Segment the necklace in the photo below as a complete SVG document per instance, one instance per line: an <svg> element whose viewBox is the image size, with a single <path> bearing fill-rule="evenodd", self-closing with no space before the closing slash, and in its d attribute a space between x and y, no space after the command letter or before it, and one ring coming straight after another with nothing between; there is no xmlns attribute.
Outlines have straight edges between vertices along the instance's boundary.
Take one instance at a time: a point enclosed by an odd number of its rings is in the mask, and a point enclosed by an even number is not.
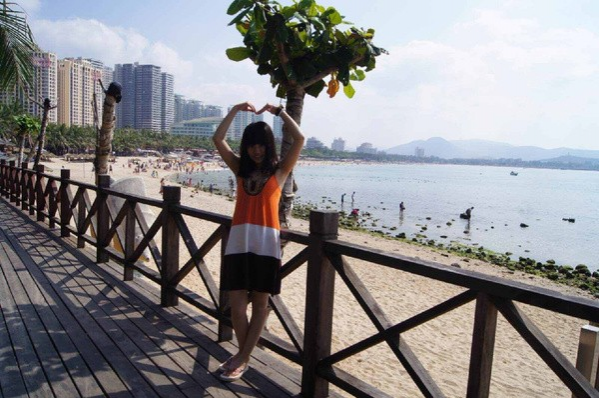
<svg viewBox="0 0 599 398"><path fill-rule="evenodd" d="M270 176L268 172L261 170L256 170L251 173L249 178L243 179L243 186L247 194L252 195L256 195L260 193Z"/></svg>

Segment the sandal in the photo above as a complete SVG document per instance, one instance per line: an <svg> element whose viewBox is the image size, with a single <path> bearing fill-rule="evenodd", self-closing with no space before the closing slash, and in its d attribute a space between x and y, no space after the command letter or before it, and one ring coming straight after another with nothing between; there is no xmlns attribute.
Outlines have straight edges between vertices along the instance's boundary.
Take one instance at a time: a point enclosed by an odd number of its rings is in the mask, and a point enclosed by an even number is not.
<svg viewBox="0 0 599 398"><path fill-rule="evenodd" d="M249 364L244 364L244 365L232 370L232 371L225 372L219 375L219 377L222 381L226 381L229 382L239 380L249 368Z"/></svg>
<svg viewBox="0 0 599 398"><path fill-rule="evenodd" d="M229 370L228 367L230 363L234 356L230 356L227 360L219 365L218 370L218 371L223 372L225 372Z"/></svg>

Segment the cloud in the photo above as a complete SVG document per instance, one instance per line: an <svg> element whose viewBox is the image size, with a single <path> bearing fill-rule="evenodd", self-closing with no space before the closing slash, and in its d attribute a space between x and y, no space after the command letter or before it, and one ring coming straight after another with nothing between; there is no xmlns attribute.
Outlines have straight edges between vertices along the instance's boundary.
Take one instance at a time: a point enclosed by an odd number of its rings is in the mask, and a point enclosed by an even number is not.
<svg viewBox="0 0 599 398"><path fill-rule="evenodd" d="M176 51L161 42L151 42L146 38L133 29L109 26L94 19L73 19L52 21L46 20L36 20L32 27L36 38L41 47L56 53L59 58L70 57L81 57L99 59L106 65L112 67L118 63L128 63L137 62L161 66L163 71L173 74L179 79L188 79L193 73L193 66L191 62L183 59Z"/></svg>
<svg viewBox="0 0 599 398"><path fill-rule="evenodd" d="M380 148L390 147L398 143L431 136L442 136L449 139L476 138L505 141L520 145L539 144L539 135L543 136L543 145L555 147L569 145L599 147L597 139L592 143L587 142L588 132L597 125L588 110L590 104L596 104L593 93L598 89L596 76L599 65L599 36L587 30L544 27L535 19L513 18L500 11L479 10L469 22L455 25L452 34L437 41L414 40L399 46L389 47L390 55L378 57L376 69L369 73L365 81L356 85L357 93L353 101L343 105L343 118L336 118L335 128L356 132L346 136L370 141ZM319 100L324 113L335 114L334 107L339 114L339 106ZM333 136L332 132L322 131L329 141Z"/></svg>

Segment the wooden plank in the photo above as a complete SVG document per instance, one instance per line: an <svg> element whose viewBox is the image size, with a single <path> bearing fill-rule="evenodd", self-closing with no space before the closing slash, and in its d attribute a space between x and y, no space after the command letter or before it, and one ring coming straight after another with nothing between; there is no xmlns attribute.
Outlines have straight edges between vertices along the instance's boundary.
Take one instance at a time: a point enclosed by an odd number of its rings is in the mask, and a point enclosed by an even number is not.
<svg viewBox="0 0 599 398"><path fill-rule="evenodd" d="M12 295L12 291L6 278L7 274L4 270L4 264L2 267L2 277L0 277L0 301L10 339L16 355L17 365L23 377L24 383L29 396L50 397L54 396L48 380L43 371L42 365L35 352L34 344L30 338L26 327L21 317L16 303Z"/></svg>
<svg viewBox="0 0 599 398"><path fill-rule="evenodd" d="M64 344L57 345L62 348L60 353L65 363L74 368L72 374L80 390L84 396L91 396L84 393L89 388L93 388L94 382L86 379L85 368L89 368L93 377L102 385L102 389L108 394L117 394L124 397L128 396L127 389L118 376L107 363L107 362L88 335L86 331L82 329L76 319L83 317L86 313L83 309L78 313L72 314L65 306L62 300L39 269L34 264L29 270L40 287L43 287L43 295L53 302L53 308L55 312L55 316L59 319L60 325L49 329L57 339L69 339L76 349L68 348ZM70 352L77 352L73 358L64 358Z"/></svg>
<svg viewBox="0 0 599 398"><path fill-rule="evenodd" d="M46 291L51 288L45 278L36 281L19 258L13 258L17 255L11 252L9 256L23 286L32 304L36 309L53 344L56 348L58 352L57 358L61 359L76 386L78 391L84 396L98 396L103 394L102 389L100 388L91 371L81 356L73 342L65 331L59 319L65 316L59 312L55 313L53 309L57 309L59 304L52 296L43 294L42 290ZM118 377L114 377L118 382Z"/></svg>
<svg viewBox="0 0 599 398"><path fill-rule="evenodd" d="M26 396L27 390L24 381L21 375L11 339L9 333L4 314L8 309L0 293L0 319L0 369L2 369L2 375L0 378L0 395L9 397ZM8 263L3 255L3 251L0 251L0 268ZM1 268L0 271L0 278L5 278ZM1 282L4 287L6 284L6 280Z"/></svg>
<svg viewBox="0 0 599 398"><path fill-rule="evenodd" d="M98 339L97 344L103 352L108 349L112 352L106 356L113 367L119 366L118 372L130 387L134 396L138 395L137 389L142 393L147 394L154 390L153 394L180 397L184 396L179 391L160 370L156 368L148 357L127 334L127 325L120 325L105 310L105 306L109 304L104 297L94 297L93 293L86 291L96 284L101 289L105 291L112 289L111 285L106 285L99 276L83 278L79 277L89 268L83 265L65 266L66 274L74 276L64 281L64 288L68 289L73 299L79 302L80 306L93 314L93 320L89 320L86 329ZM49 265L54 266L60 265L50 261ZM98 283L89 283L95 279ZM109 308L108 311L114 310Z"/></svg>
<svg viewBox="0 0 599 398"><path fill-rule="evenodd" d="M70 279L67 273L60 274L59 270L53 269L52 272L46 274L53 285L54 290L72 315L80 325L82 335L87 335L101 356L86 356L94 362L87 362L91 369L95 369L108 366L116 372L134 396L157 396L147 382L129 362L129 358L120 351L103 329L99 328L96 319L85 306L87 302L69 289ZM12 245L15 251L25 262L34 263L26 250L30 249L34 252L35 245L31 248L24 248ZM74 337L72 330L67 330L72 339ZM40 264L45 264L44 258L40 258ZM52 260L46 264L55 265ZM84 268L82 264L78 267ZM78 349L83 349L78 345Z"/></svg>
<svg viewBox="0 0 599 398"><path fill-rule="evenodd" d="M13 260L19 259L11 259L13 263L14 271L18 272L19 276L14 272L6 272L6 278L7 282L11 289L21 317L32 341L37 355L43 367L43 371L48 379L52 390L58 397L74 396L78 395L77 388L71 379L70 375L54 345L46 328L41 319L41 316L50 316L51 311L50 304L44 300L36 305L30 298L31 295L35 295L37 288L31 283L27 283L23 284L23 279L27 279L28 273L26 269Z"/></svg>

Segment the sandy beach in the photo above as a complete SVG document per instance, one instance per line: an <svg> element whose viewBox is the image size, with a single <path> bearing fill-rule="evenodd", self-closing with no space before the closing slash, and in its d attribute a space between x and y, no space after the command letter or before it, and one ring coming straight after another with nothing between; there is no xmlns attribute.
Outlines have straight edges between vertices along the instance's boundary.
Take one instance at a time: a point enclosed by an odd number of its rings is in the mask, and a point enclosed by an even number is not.
<svg viewBox="0 0 599 398"><path fill-rule="evenodd" d="M466 390L474 310L473 302L402 335L444 393L449 397L464 397ZM492 375L491 397L570 397L571 393L501 315L499 315ZM350 259L350 263L391 320L398 322L435 305L463 291L463 289L411 274ZM367 247L466 269L555 290L567 294L590 298L583 291L554 283L546 279L518 272L514 272L472 259L466 259L432 249L358 232L340 229L340 239ZM419 391L386 344L380 344L339 364L341 368L393 396L402 397L422 396ZM337 278L336 287L333 351L344 348L374 333L375 329L341 280ZM524 311L571 362L575 364L580 328L588 322L527 306L520 306ZM131 177L141 177L145 186L145 196L161 199L160 180L178 171L150 167L144 172L134 173L134 167L129 167L130 157L117 157L110 175L116 180ZM182 187L182 204L214 213L232 215L234 202L230 198ZM281 296L294 315L296 321L302 328L305 297L305 266L284 280ZM92 163L69 163L58 157L45 163L48 173L59 175L61 168L70 169L72 180L93 182ZM217 225L185 217L198 247L215 229ZM217 283L220 246L216 246L205 259ZM206 292L197 273L184 280L183 285L202 294ZM269 318L268 330L286 338L281 326L274 315ZM291 243L285 250L284 262L290 259L303 248L299 245ZM308 233L308 222L295 219L292 223L292 229ZM205 163L203 172L222 168L219 164ZM137 158L141 162L156 164L157 157ZM181 265L190 258L182 244Z"/></svg>

